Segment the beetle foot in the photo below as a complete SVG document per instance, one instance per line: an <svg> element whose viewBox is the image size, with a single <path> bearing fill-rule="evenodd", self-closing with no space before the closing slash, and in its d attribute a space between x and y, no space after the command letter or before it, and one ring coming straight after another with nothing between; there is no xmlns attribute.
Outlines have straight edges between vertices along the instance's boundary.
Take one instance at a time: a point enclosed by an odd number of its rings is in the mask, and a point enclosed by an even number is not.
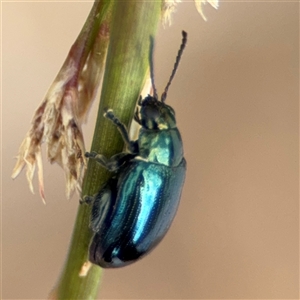
<svg viewBox="0 0 300 300"><path fill-rule="evenodd" d="M86 152L85 154L85 157L90 158L95 158L96 157L98 153L94 151L90 152Z"/></svg>
<svg viewBox="0 0 300 300"><path fill-rule="evenodd" d="M83 198L79 200L80 204L90 204L94 201L94 197L92 196L85 195L84 197L83 195Z"/></svg>
<svg viewBox="0 0 300 300"><path fill-rule="evenodd" d="M114 114L112 109L106 109L104 115L104 117L109 118L107 119L114 120L116 118Z"/></svg>
<svg viewBox="0 0 300 300"><path fill-rule="evenodd" d="M90 152L86 152L85 155L87 157L94 160L101 165L106 168L107 168L107 165L108 161L106 157L94 151Z"/></svg>
<svg viewBox="0 0 300 300"><path fill-rule="evenodd" d="M116 117L112 109L107 109L105 113L104 112L104 117L108 119L116 125L121 132L122 135L124 135L124 130L125 132L127 131L124 124Z"/></svg>

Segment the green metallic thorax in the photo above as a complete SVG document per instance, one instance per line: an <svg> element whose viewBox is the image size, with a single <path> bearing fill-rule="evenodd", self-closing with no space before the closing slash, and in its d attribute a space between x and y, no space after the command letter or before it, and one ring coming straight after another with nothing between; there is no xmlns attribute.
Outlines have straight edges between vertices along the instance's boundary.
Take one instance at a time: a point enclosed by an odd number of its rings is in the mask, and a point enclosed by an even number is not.
<svg viewBox="0 0 300 300"><path fill-rule="evenodd" d="M141 127L138 141L139 147L139 156L144 159L150 162L157 163L172 167L177 167L183 158L183 150L181 137L179 132L177 128L168 129L164 130L149 130Z"/></svg>

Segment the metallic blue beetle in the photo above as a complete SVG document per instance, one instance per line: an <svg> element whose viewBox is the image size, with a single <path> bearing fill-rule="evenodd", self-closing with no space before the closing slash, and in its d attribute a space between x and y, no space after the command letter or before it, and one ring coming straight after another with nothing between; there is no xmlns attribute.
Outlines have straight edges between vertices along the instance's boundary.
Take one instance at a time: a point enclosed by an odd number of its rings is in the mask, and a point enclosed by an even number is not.
<svg viewBox="0 0 300 300"><path fill-rule="evenodd" d="M153 78L153 68L151 63L151 76L154 96L149 95L144 99L140 99L138 104L141 108L136 110L134 119L141 125L138 140L130 141L125 125L113 114L112 110L107 110L104 116L115 124L123 138L129 152L118 153L109 159L95 152L88 153L84 156L95 160L115 175L105 184L95 196L84 196L83 202L92 204L91 227L94 232L89 251L89 261L104 268L114 268L121 267L131 264L150 252L162 239L167 232L177 211L186 172L186 162L183 156L183 147L180 134L176 126L175 113L171 106L164 104L168 89L174 76L187 40L187 34L183 30L182 34L183 38L170 79L159 102Z"/></svg>

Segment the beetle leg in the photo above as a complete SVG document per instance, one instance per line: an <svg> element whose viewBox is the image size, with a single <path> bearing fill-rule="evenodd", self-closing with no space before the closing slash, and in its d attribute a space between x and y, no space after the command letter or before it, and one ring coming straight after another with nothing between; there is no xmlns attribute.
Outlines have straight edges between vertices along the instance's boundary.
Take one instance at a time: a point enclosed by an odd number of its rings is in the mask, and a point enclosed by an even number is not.
<svg viewBox="0 0 300 300"><path fill-rule="evenodd" d="M114 202L113 195L113 189L116 184L116 179L112 179L107 182L93 198L94 198L91 214L90 226L91 228L94 232L98 232L102 224L106 217L107 216L109 216L109 211L113 206Z"/></svg>
<svg viewBox="0 0 300 300"><path fill-rule="evenodd" d="M94 151L90 152L86 152L85 154L85 157L96 160L96 162L100 164L104 167L107 168L108 160L106 157Z"/></svg>
<svg viewBox="0 0 300 300"><path fill-rule="evenodd" d="M141 100L143 100L142 95L140 95L138 101L138 105L141 106L143 101Z"/></svg>
<svg viewBox="0 0 300 300"><path fill-rule="evenodd" d="M134 120L140 125L141 125L141 121L139 115L139 110L137 107L134 115Z"/></svg>
<svg viewBox="0 0 300 300"><path fill-rule="evenodd" d="M94 203L92 202L96 199L95 198L94 196L90 196L86 195L81 199L79 200L80 204L89 204Z"/></svg>
<svg viewBox="0 0 300 300"><path fill-rule="evenodd" d="M93 151L94 152L86 152L85 155L87 157L94 160L101 165L111 172L117 172L120 167L121 167L127 162L136 156L135 154L123 152L115 155L108 159L104 156Z"/></svg>
<svg viewBox="0 0 300 300"><path fill-rule="evenodd" d="M128 131L125 125L116 117L111 109L109 109L105 112L104 116L114 123L115 127L116 126L120 133L128 149L131 153L138 153L138 145L136 141L131 141L129 137Z"/></svg>
<svg viewBox="0 0 300 300"><path fill-rule="evenodd" d="M111 157L107 162L106 167L109 171L113 172L117 172L126 162L128 162L136 156L137 155L129 153L123 152L121 153L119 153Z"/></svg>

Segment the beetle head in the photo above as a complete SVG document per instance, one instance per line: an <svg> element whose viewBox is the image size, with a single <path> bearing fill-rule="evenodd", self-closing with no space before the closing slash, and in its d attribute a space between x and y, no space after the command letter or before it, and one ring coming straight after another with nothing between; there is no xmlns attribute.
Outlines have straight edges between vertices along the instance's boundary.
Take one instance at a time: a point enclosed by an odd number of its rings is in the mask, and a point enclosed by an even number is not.
<svg viewBox="0 0 300 300"><path fill-rule="evenodd" d="M168 105L163 102L157 100L155 97L149 95L138 104L141 106L140 111L140 122L143 127L147 129L156 130L161 130L174 128L176 127L175 112L172 107Z"/></svg>
<svg viewBox="0 0 300 300"><path fill-rule="evenodd" d="M151 44L150 49L150 75L153 91L153 96L148 95L147 97L142 100L139 100L138 105L141 106L140 111L140 118L137 111L135 116L135 120L146 129L157 130L171 129L176 127L175 112L169 105L165 104L165 102L167 95L168 89L172 81L177 69L184 49L187 42L187 33L184 31L182 31L182 42L176 58L176 59L172 73L159 102L154 80L153 61L152 57L153 49L153 38L150 39Z"/></svg>

